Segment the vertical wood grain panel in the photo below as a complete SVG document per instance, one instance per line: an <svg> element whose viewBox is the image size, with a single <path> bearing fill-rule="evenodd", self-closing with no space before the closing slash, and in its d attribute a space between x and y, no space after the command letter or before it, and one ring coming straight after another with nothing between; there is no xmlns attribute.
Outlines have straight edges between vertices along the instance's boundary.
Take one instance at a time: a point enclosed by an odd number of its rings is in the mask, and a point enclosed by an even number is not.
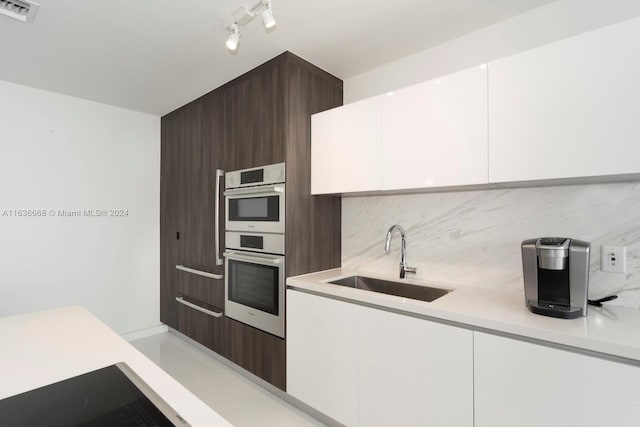
<svg viewBox="0 0 640 427"><path fill-rule="evenodd" d="M234 320L228 318L228 358L233 362L281 389L286 390L286 367L285 363L286 351L285 340Z"/></svg>
<svg viewBox="0 0 640 427"><path fill-rule="evenodd" d="M231 170L243 169L275 163L284 162L285 156L284 107L285 103L284 94L284 66L279 58L253 70L244 76L234 84L225 88L226 130L226 141L227 151L225 157L227 167Z"/></svg>
<svg viewBox="0 0 640 427"><path fill-rule="evenodd" d="M228 318L215 319L176 303L175 295L183 295L200 305L224 308L224 282L175 270L175 263L220 274L223 267L215 265L213 234L215 169L230 171L286 161L287 174L286 227L287 276L340 266L340 197L310 197L310 115L342 104L342 81L290 53L286 52L200 98L163 117L162 123L161 209L161 320L283 390L286 383L285 340ZM221 214L222 243L224 232L224 210ZM180 240L175 240L178 230L181 234Z"/></svg>
<svg viewBox="0 0 640 427"><path fill-rule="evenodd" d="M161 118L161 162L160 235L160 320L175 329L178 325L178 315L175 299L178 276L174 265L181 262L183 256L182 249L182 241L177 239L177 233L182 230L181 208L182 202L182 174L181 170L184 166L182 147L180 143L180 134L181 122L183 115L178 111Z"/></svg>
<svg viewBox="0 0 640 427"><path fill-rule="evenodd" d="M287 70L287 96L286 149L287 184L286 203L286 275L291 276L340 266L341 258L341 201L340 197L322 196L311 196L311 115L337 106L342 105L342 81L289 53L289 60Z"/></svg>

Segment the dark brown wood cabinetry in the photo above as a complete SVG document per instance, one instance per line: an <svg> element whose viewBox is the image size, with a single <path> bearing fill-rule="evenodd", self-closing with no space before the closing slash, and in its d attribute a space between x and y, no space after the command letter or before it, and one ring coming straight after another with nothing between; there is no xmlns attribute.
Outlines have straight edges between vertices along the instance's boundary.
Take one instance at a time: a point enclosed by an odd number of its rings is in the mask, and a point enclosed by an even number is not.
<svg viewBox="0 0 640 427"><path fill-rule="evenodd" d="M214 224L216 169L228 171L286 162L286 275L290 276L340 266L340 199L336 197L311 197L310 192L311 114L342 105L342 81L286 51L279 56L162 118L161 203L161 320L246 369L284 390L286 385L285 340L226 317L215 318L176 302L175 296L183 296L190 302L213 311L222 311L224 307L224 281L176 270L176 264L222 275L223 267L215 263ZM224 249L224 209L220 208L220 248Z"/></svg>

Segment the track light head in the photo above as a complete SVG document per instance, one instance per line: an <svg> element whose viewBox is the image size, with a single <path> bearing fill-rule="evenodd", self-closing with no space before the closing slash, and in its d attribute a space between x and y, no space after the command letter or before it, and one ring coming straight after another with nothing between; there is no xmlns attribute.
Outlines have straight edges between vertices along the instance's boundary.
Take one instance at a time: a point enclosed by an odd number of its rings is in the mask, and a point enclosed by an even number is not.
<svg viewBox="0 0 640 427"><path fill-rule="evenodd" d="M263 0L262 5L263 3L263 10L261 14L264 26L267 30L275 27L276 23L275 19L273 15L272 6L271 0Z"/></svg>
<svg viewBox="0 0 640 427"><path fill-rule="evenodd" d="M251 7L243 6L233 14L233 23L226 26L226 31L229 35L226 44L227 48L232 52L236 51L240 37L240 27L243 27L249 23L259 14L261 15L264 27L268 30L272 29L277 25L273 15L272 4L272 0L258 0L256 4Z"/></svg>
<svg viewBox="0 0 640 427"><path fill-rule="evenodd" d="M226 46L230 51L234 51L237 49L239 42L240 37L240 33L238 25L235 23L229 27L229 36L226 42Z"/></svg>

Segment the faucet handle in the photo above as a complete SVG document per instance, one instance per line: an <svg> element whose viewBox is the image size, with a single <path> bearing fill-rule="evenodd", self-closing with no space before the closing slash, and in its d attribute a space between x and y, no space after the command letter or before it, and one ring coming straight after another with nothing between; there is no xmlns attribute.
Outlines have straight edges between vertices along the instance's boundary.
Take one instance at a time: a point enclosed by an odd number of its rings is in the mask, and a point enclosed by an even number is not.
<svg viewBox="0 0 640 427"><path fill-rule="evenodd" d="M406 277L406 273L410 273L415 274L417 273L417 269L418 268L414 267L405 266L401 261L400 266L400 279L404 279Z"/></svg>

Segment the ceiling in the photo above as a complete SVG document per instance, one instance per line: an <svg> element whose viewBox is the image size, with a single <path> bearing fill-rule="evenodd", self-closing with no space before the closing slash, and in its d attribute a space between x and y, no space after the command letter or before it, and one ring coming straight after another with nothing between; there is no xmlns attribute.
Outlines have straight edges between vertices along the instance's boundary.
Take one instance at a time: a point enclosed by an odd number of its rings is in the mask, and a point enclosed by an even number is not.
<svg viewBox="0 0 640 427"><path fill-rule="evenodd" d="M244 29L238 50L234 55L226 51L224 27L231 21L232 14L243 4L252 6L258 0L81 0L37 0L41 5L34 24L25 24L0 16L0 39L4 41L0 66L0 79L161 116L287 50L344 79L479 29L547 3L552 0L297 0L272 0L277 29L267 33L258 17Z"/></svg>

